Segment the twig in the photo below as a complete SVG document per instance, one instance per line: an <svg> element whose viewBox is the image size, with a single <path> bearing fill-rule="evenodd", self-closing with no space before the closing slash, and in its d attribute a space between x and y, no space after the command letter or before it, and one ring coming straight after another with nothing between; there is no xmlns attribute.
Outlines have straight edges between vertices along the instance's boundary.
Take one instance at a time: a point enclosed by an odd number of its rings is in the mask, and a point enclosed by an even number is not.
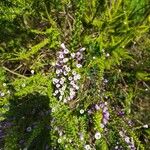
<svg viewBox="0 0 150 150"><path fill-rule="evenodd" d="M20 77L27 78L26 76L19 74L3 66L3 70L4 69L9 72Z"/></svg>

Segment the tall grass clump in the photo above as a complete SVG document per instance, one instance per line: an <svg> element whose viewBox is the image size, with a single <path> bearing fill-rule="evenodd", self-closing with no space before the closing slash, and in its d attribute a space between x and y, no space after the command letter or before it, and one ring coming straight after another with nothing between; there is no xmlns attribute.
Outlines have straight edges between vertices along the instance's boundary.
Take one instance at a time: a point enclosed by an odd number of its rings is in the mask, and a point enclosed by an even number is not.
<svg viewBox="0 0 150 150"><path fill-rule="evenodd" d="M0 149L5 150L109 150L148 150L150 147L150 113L149 109L150 105L150 71L149 67L150 63L150 4L149 0L53 0L7 0L9 1L1 0L0 5Z"/></svg>

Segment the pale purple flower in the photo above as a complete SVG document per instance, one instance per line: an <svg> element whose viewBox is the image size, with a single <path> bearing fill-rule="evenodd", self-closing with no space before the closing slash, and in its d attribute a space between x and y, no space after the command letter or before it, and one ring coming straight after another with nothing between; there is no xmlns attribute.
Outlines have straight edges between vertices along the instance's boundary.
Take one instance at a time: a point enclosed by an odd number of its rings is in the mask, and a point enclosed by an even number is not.
<svg viewBox="0 0 150 150"><path fill-rule="evenodd" d="M103 118L103 123L105 126L108 122L109 121L105 118Z"/></svg>
<svg viewBox="0 0 150 150"><path fill-rule="evenodd" d="M100 108L101 107L96 104L95 107L96 110L99 110Z"/></svg>
<svg viewBox="0 0 150 150"><path fill-rule="evenodd" d="M107 110L108 112L108 108L106 107L103 108L103 112L104 114Z"/></svg>
<svg viewBox="0 0 150 150"><path fill-rule="evenodd" d="M65 54L68 54L69 52L69 50L65 48L64 51Z"/></svg>
<svg viewBox="0 0 150 150"><path fill-rule="evenodd" d="M83 142L84 138L84 137L82 133L78 134L80 135L80 140L82 140Z"/></svg>
<svg viewBox="0 0 150 150"><path fill-rule="evenodd" d="M86 47L85 49L84 47L80 49L81 52L85 51Z"/></svg>

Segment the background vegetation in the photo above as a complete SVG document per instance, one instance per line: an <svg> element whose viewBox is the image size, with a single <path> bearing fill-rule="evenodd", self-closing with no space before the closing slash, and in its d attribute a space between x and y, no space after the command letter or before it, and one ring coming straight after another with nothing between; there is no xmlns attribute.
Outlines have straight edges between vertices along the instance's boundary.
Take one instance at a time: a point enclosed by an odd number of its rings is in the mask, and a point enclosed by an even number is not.
<svg viewBox="0 0 150 150"><path fill-rule="evenodd" d="M0 3L0 121L0 148L6 150L17 150L21 149L26 150L46 150L44 149L71 150L93 149L100 150L128 149L135 150L130 144L133 138L135 149L140 150L146 150L150 149L150 113L149 109L150 105L150 52L150 4L149 0L25 0L1 0ZM58 58L57 54L61 49L61 43L65 43L66 48L72 53L76 53L80 49L84 47L87 49L83 52L82 67L78 69L70 61L71 69L76 71L80 74L81 78L78 83L79 87L76 97L72 100L65 103L53 95L55 88L53 84L53 78L56 78L56 69L54 65ZM106 128L101 128L100 123L104 115L101 109L95 106L106 102L110 116ZM100 133L101 138L95 137L96 133ZM126 137L119 135L122 131ZM131 139L127 143L127 137Z"/></svg>

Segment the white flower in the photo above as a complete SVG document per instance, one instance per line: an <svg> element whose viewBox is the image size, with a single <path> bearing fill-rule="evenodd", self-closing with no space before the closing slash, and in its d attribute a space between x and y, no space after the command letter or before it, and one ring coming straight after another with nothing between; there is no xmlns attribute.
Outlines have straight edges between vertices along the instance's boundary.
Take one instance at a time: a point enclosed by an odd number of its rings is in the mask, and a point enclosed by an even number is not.
<svg viewBox="0 0 150 150"><path fill-rule="evenodd" d="M59 100L61 101L63 97L61 96L59 96Z"/></svg>
<svg viewBox="0 0 150 150"><path fill-rule="evenodd" d="M125 134L121 131L119 131L120 136L123 137L124 135Z"/></svg>
<svg viewBox="0 0 150 150"><path fill-rule="evenodd" d="M130 138L126 136L125 139L126 143L130 143Z"/></svg>
<svg viewBox="0 0 150 150"><path fill-rule="evenodd" d="M77 90L79 90L79 86L78 86L74 84L73 87Z"/></svg>
<svg viewBox="0 0 150 150"><path fill-rule="evenodd" d="M80 114L83 114L84 112L84 110L82 108L80 111Z"/></svg>
<svg viewBox="0 0 150 150"><path fill-rule="evenodd" d="M106 57L109 57L111 55L108 53L107 52Z"/></svg>
<svg viewBox="0 0 150 150"><path fill-rule="evenodd" d="M60 74L61 72L61 70L57 69L56 72L56 74Z"/></svg>
<svg viewBox="0 0 150 150"><path fill-rule="evenodd" d="M81 64L77 64L76 66L77 68L81 68L83 66Z"/></svg>
<svg viewBox="0 0 150 150"><path fill-rule="evenodd" d="M96 132L95 137L95 139L100 139L101 138L101 134L98 132Z"/></svg>
<svg viewBox="0 0 150 150"><path fill-rule="evenodd" d="M70 144L72 141L70 138L69 140Z"/></svg>
<svg viewBox="0 0 150 150"><path fill-rule="evenodd" d="M61 47L62 49L66 49L64 42L63 44L62 42Z"/></svg>
<svg viewBox="0 0 150 150"><path fill-rule="evenodd" d="M56 96L58 94L54 93L53 92L53 96Z"/></svg>
<svg viewBox="0 0 150 150"><path fill-rule="evenodd" d="M75 83L76 82L72 81L71 80L70 85L74 85Z"/></svg>
<svg viewBox="0 0 150 150"><path fill-rule="evenodd" d="M68 72L72 71L71 70L70 67L67 67L66 70Z"/></svg>
<svg viewBox="0 0 150 150"><path fill-rule="evenodd" d="M31 74L34 74L34 70L31 70Z"/></svg>
<svg viewBox="0 0 150 150"><path fill-rule="evenodd" d="M24 82L22 85L22 87L25 87L26 86Z"/></svg>
<svg viewBox="0 0 150 150"><path fill-rule="evenodd" d="M58 83L60 81L58 79L54 78L52 79L53 83Z"/></svg>
<svg viewBox="0 0 150 150"><path fill-rule="evenodd" d="M56 87L59 88L60 86L60 84L56 84Z"/></svg>
<svg viewBox="0 0 150 150"><path fill-rule="evenodd" d="M74 71L71 73L75 76L77 73Z"/></svg>
<svg viewBox="0 0 150 150"><path fill-rule="evenodd" d="M148 128L148 127L147 123L146 125L143 125L143 128Z"/></svg>
<svg viewBox="0 0 150 150"><path fill-rule="evenodd" d="M74 58L75 57L75 53L71 53L71 57Z"/></svg>
<svg viewBox="0 0 150 150"><path fill-rule="evenodd" d="M6 83L3 83L4 88L6 85Z"/></svg>
<svg viewBox="0 0 150 150"><path fill-rule="evenodd" d="M146 88L145 91L148 91L148 88Z"/></svg>
<svg viewBox="0 0 150 150"><path fill-rule="evenodd" d="M27 127L26 131L29 132L31 132L32 128L31 127Z"/></svg>
<svg viewBox="0 0 150 150"><path fill-rule="evenodd" d="M59 137L58 142L59 143L63 142L62 141Z"/></svg>
<svg viewBox="0 0 150 150"><path fill-rule="evenodd" d="M71 100L69 96L67 99L69 102Z"/></svg>
<svg viewBox="0 0 150 150"><path fill-rule="evenodd" d="M91 150L91 149L90 145L86 145L84 146L85 150Z"/></svg>
<svg viewBox="0 0 150 150"><path fill-rule="evenodd" d="M71 76L67 79L70 81L73 79Z"/></svg>
<svg viewBox="0 0 150 150"><path fill-rule="evenodd" d="M54 66L57 64L54 62L52 62L51 65Z"/></svg>
<svg viewBox="0 0 150 150"><path fill-rule="evenodd" d="M106 102L103 104L107 105L109 103Z"/></svg>
<svg viewBox="0 0 150 150"><path fill-rule="evenodd" d="M63 132L61 131L59 131L59 136L62 136L63 134Z"/></svg>
<svg viewBox="0 0 150 150"><path fill-rule="evenodd" d="M64 71L63 73L66 77L68 74L68 72Z"/></svg>
<svg viewBox="0 0 150 150"><path fill-rule="evenodd" d="M51 108L53 109L50 111L55 112L55 108Z"/></svg>
<svg viewBox="0 0 150 150"><path fill-rule="evenodd" d="M80 74L77 74L76 77L77 80L81 78Z"/></svg>
<svg viewBox="0 0 150 150"><path fill-rule="evenodd" d="M64 77L63 77L59 80L64 81L67 79Z"/></svg>
<svg viewBox="0 0 150 150"><path fill-rule="evenodd" d="M56 89L55 94L58 94L60 92L57 90Z"/></svg>
<svg viewBox="0 0 150 150"><path fill-rule="evenodd" d="M64 57L63 53L60 53L59 56L60 59L63 59Z"/></svg>
<svg viewBox="0 0 150 150"><path fill-rule="evenodd" d="M70 91L70 96L75 96L76 92L75 94L75 91Z"/></svg>
<svg viewBox="0 0 150 150"><path fill-rule="evenodd" d="M75 53L79 56L80 54L81 56L81 52L80 52Z"/></svg>
<svg viewBox="0 0 150 150"><path fill-rule="evenodd" d="M102 128L106 127L104 125L104 124L101 123L100 126Z"/></svg>
<svg viewBox="0 0 150 150"><path fill-rule="evenodd" d="M93 57L93 59L96 59L96 57Z"/></svg>
<svg viewBox="0 0 150 150"><path fill-rule="evenodd" d="M104 79L104 83L108 83L108 80L106 79Z"/></svg>
<svg viewBox="0 0 150 150"><path fill-rule="evenodd" d="M1 95L2 97L6 94L2 92Z"/></svg>
<svg viewBox="0 0 150 150"><path fill-rule="evenodd" d="M65 48L64 51L65 54L68 54L69 52L69 50Z"/></svg>
<svg viewBox="0 0 150 150"><path fill-rule="evenodd" d="M78 80L77 75L75 75L74 78L75 81Z"/></svg>
<svg viewBox="0 0 150 150"><path fill-rule="evenodd" d="M10 91L8 89L7 93L10 94Z"/></svg>
<svg viewBox="0 0 150 150"><path fill-rule="evenodd" d="M64 84L64 81L62 81L58 82L62 85Z"/></svg>
<svg viewBox="0 0 150 150"><path fill-rule="evenodd" d="M63 60L63 64L64 63L68 62L69 59L68 58L64 58Z"/></svg>
<svg viewBox="0 0 150 150"><path fill-rule="evenodd" d="M62 88L63 92L66 88L66 83Z"/></svg>
<svg viewBox="0 0 150 150"><path fill-rule="evenodd" d="M66 103L67 103L67 99L64 99L63 102Z"/></svg>
<svg viewBox="0 0 150 150"><path fill-rule="evenodd" d="M83 142L84 138L84 137L82 133L80 133L80 140L82 140Z"/></svg>

